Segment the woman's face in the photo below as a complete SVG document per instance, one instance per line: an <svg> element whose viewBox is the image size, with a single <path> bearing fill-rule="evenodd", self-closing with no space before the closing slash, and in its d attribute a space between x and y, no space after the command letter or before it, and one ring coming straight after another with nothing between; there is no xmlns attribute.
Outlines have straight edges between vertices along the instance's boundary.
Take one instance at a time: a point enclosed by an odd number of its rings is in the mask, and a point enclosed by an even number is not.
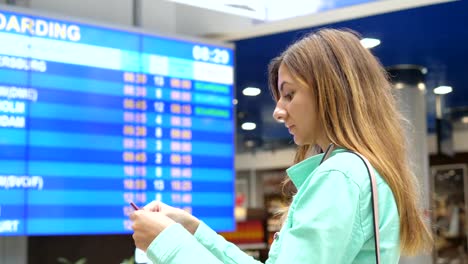
<svg viewBox="0 0 468 264"><path fill-rule="evenodd" d="M280 96L273 114L275 119L284 123L289 132L294 137L294 141L297 145L318 144L317 140L320 133L317 120L316 107L314 104L312 89L299 85L292 76L287 67L283 64L281 64L278 73L278 87Z"/></svg>

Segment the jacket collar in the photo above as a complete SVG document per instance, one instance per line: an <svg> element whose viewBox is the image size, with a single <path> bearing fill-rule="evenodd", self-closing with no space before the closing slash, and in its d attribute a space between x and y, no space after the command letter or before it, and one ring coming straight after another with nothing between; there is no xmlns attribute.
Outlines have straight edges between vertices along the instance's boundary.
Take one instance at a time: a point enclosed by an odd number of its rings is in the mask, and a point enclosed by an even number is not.
<svg viewBox="0 0 468 264"><path fill-rule="evenodd" d="M310 174L319 166L322 159L325 153L321 153L310 157L294 165L286 170L289 177L298 190L305 181ZM340 147L336 147L329 156L331 157L341 152L348 151L344 148Z"/></svg>

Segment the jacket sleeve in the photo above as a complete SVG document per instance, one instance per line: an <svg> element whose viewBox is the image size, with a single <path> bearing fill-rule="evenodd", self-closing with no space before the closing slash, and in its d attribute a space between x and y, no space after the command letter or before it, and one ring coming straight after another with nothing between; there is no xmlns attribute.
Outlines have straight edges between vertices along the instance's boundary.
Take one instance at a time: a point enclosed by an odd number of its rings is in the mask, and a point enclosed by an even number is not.
<svg viewBox="0 0 468 264"><path fill-rule="evenodd" d="M232 243L226 241L223 237L219 235L205 224L201 222L195 233L195 237L202 245L216 256L220 260L224 263L245 263L247 264L254 263L256 264L261 263L245 253Z"/></svg>
<svg viewBox="0 0 468 264"><path fill-rule="evenodd" d="M340 171L327 171L313 175L310 181L303 185L294 199L286 224L290 226L279 234L280 246L275 264L298 263L351 263L362 244L362 228L360 220L360 189L358 185Z"/></svg>
<svg viewBox="0 0 468 264"><path fill-rule="evenodd" d="M233 244L228 242L222 237L205 225L202 222L196 232L197 238L189 233L185 228L179 224L173 224L160 233L158 237L151 243L146 252L150 260L155 263L162 264L177 264L196 263L219 264L223 263L242 264L256 264L260 263L249 256Z"/></svg>

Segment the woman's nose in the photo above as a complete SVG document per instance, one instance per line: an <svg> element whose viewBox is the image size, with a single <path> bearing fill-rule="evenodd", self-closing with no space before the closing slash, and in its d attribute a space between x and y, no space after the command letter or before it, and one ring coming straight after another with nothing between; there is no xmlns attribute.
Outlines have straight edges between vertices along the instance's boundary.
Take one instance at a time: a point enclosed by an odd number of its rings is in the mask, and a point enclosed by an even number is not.
<svg viewBox="0 0 468 264"><path fill-rule="evenodd" d="M282 123L285 122L286 115L287 115L286 111L282 108L278 106L276 106L273 113L273 116L275 120Z"/></svg>

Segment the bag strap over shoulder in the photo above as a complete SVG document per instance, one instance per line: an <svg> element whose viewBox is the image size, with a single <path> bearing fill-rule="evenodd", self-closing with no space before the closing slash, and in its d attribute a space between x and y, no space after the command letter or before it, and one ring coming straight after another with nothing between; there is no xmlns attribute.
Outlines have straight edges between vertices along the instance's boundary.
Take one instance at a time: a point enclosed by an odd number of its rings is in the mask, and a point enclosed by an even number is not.
<svg viewBox="0 0 468 264"><path fill-rule="evenodd" d="M380 244L379 227L378 198L377 185L375 173L373 168L370 163L365 157L360 154L355 152L349 151L349 152L354 154L358 156L362 160L366 166L369 177L371 184L370 183L371 191L371 197L373 217L374 237L376 257L376 264L380 264ZM328 158L335 147L333 143L329 145L329 146L325 152L320 164Z"/></svg>
<svg viewBox="0 0 468 264"><path fill-rule="evenodd" d="M360 154L355 152L350 152L356 154L365 163L371 183L371 197L373 216L374 237L376 256L376 264L380 264L380 246L379 225L378 196L376 178L374 171L370 163L365 157Z"/></svg>

